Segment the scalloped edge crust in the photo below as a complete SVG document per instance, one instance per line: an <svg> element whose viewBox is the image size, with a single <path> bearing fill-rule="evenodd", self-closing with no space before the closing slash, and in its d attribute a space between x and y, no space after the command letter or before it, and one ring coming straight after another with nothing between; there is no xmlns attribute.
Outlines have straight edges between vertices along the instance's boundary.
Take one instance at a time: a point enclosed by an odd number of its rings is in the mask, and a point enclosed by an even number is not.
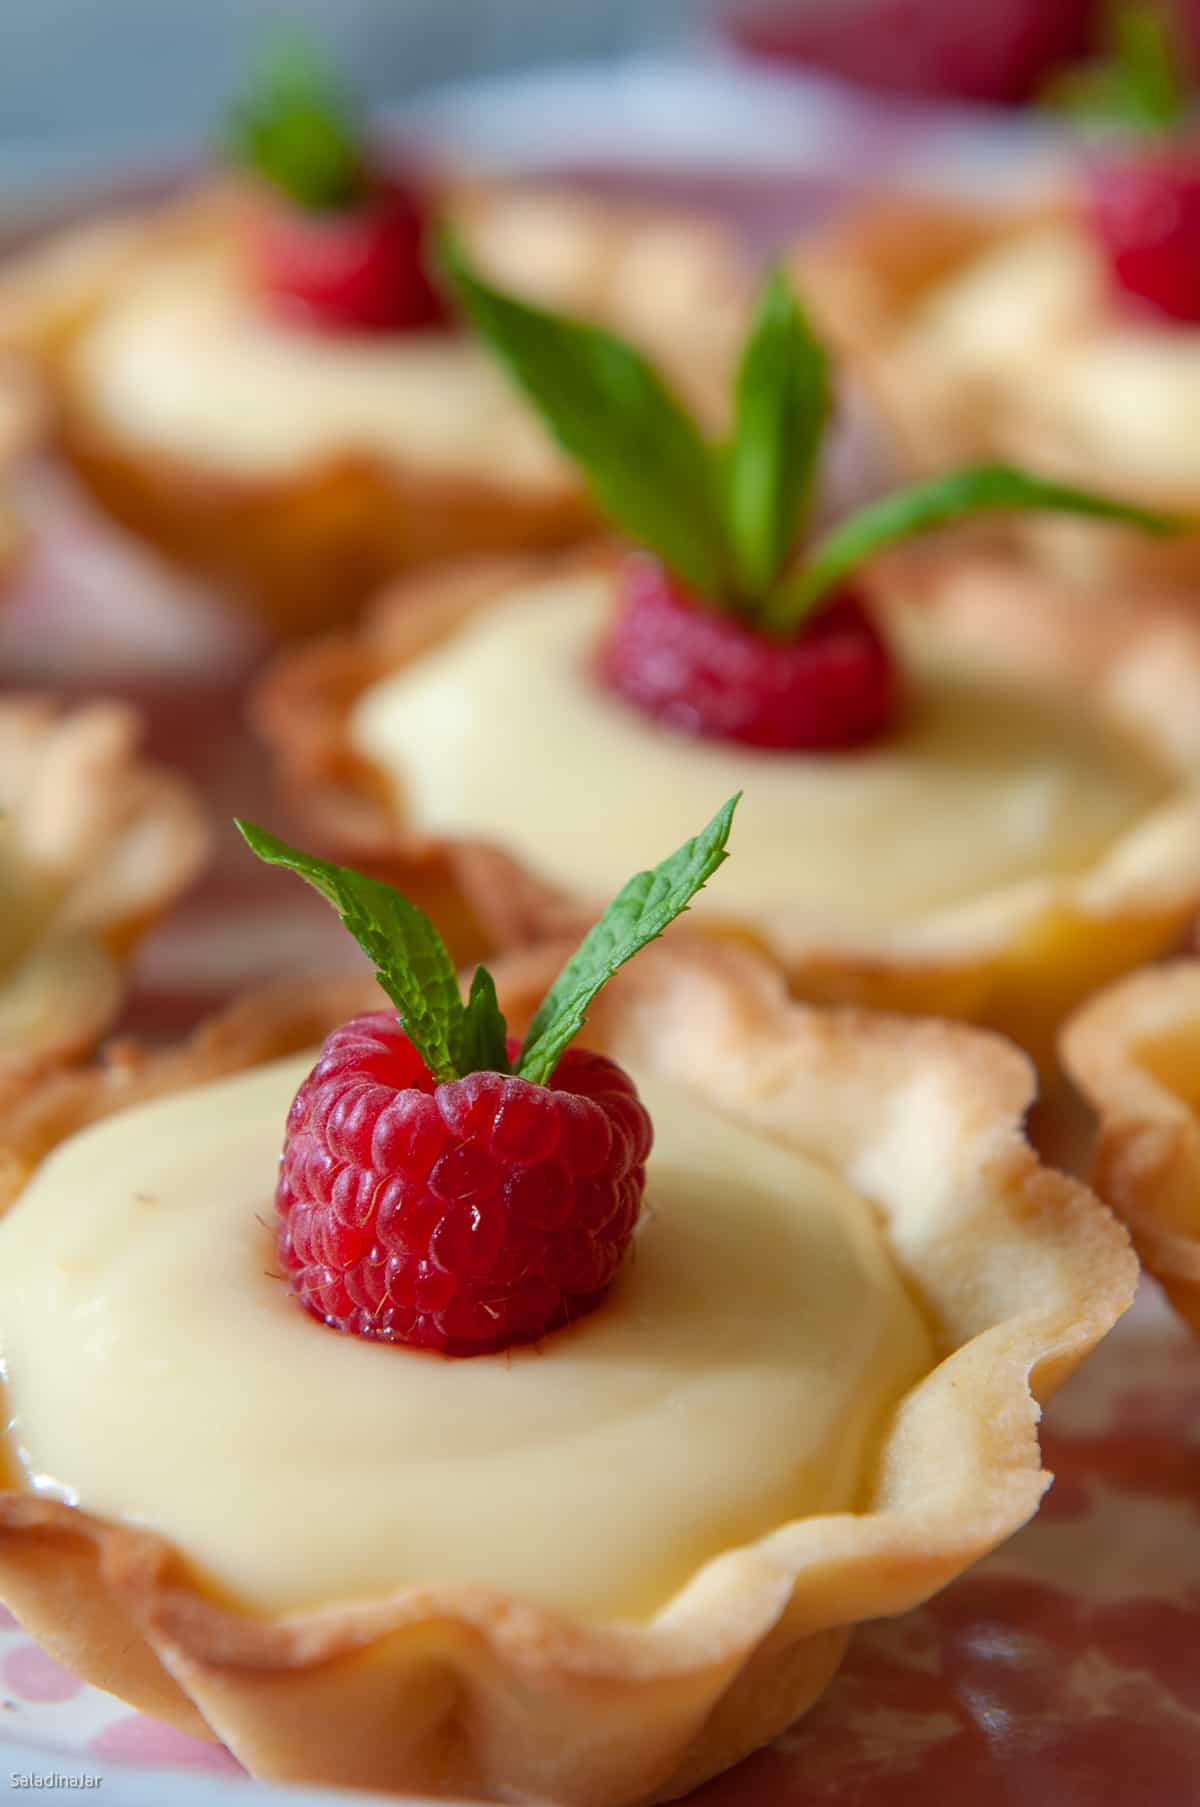
<svg viewBox="0 0 1200 1807"><path fill-rule="evenodd" d="M949 278L1015 233L1071 216L1069 198L1049 192L1040 202L997 206L989 211L948 200L897 196L869 202L793 252L788 266L831 339L861 373L902 454L917 473L931 473L979 459L1006 457L1049 475L1136 497L1145 505L1200 516L1200 487L1151 491L1130 481L1116 446L1086 469L1057 451L1034 421L997 438L993 386L914 384L894 352L911 311ZM1200 531L1158 540L1124 527L1063 518L1013 518L1004 529L1010 543L1028 549L1058 575L1081 584L1118 587L1131 581L1193 590L1200 582Z"/></svg>
<svg viewBox="0 0 1200 1807"><path fill-rule="evenodd" d="M412 1588L377 1602L265 1623L209 1603L190 1583L178 1555L153 1535L15 1492L0 1495L0 1595L29 1630L87 1678L193 1732L207 1725L255 1774L279 1779L607 1807L674 1798L774 1736L813 1702L834 1670L855 1621L908 1611L1027 1521L1047 1487L1035 1433L1043 1402L1129 1306L1138 1271L1123 1230L1082 1185L1040 1165L1020 1129L1035 1083L1027 1060L999 1040L960 1026L799 1007L765 964L735 949L656 947L616 980L594 1009L588 1041L661 1071L761 1130L824 1160L877 1202L894 1257L927 1316L941 1361L898 1405L882 1441L864 1510L799 1520L709 1563L646 1625L589 1626L475 1587ZM76 1128L123 1106L301 1049L379 994L357 980L299 994L293 985L242 1000L174 1054L119 1053L106 1070L63 1075L12 1102L0 1117L0 1196L12 1201L39 1158ZM513 1025L524 1025L562 956L558 948L512 957L496 974Z"/></svg>
<svg viewBox="0 0 1200 1807"><path fill-rule="evenodd" d="M140 939L204 865L211 844L208 826L190 785L170 770L144 758L139 750L141 723L137 711L124 703L102 700L70 705L48 694L29 692L0 698L0 757L10 780L20 791L10 810L22 858L32 874L42 874L60 893L47 925L0 980L0 1096L52 1062L87 1052L112 1023L124 997L123 965Z"/></svg>
<svg viewBox="0 0 1200 1807"><path fill-rule="evenodd" d="M970 1018L1010 1034L1046 1062L1061 1018L1098 985L1171 948L1200 904L1200 625L1180 612L1127 597L1082 605L1069 590L1005 557L941 547L879 563L872 581L882 611L913 611L944 626L963 646L1009 671L1079 690L1152 749L1182 778L1178 819L1139 862L1111 856L1082 879L1051 884L1016 917L941 949L817 941L796 921L780 919L768 936L728 923L727 933L756 941L784 966L795 993L808 999ZM560 561L484 561L414 578L387 591L353 634L286 652L268 669L251 699L254 723L276 755L286 790L334 854L365 865L443 911L461 958L583 930L596 908L544 883L495 843L408 834L393 812L382 776L357 754L346 731L350 710L364 690L454 632L461 623L528 580L608 559L601 549ZM686 920L673 933L700 933Z"/></svg>
<svg viewBox="0 0 1200 1807"><path fill-rule="evenodd" d="M0 339L34 360L49 397L59 451L111 518L179 564L227 586L233 599L261 614L280 632L304 634L345 618L384 583L409 569L475 553L569 546L595 530L597 519L587 493L569 470L533 489L508 485L501 467L491 479L453 475L349 449L278 473L242 477L127 440L97 419L75 366L75 346L118 283L166 249L227 237L240 200L233 184L211 184L188 198L69 230L26 258L0 269ZM625 207L545 189L546 203L594 221L598 246L671 231L677 220L712 238L714 269L727 256L728 308L748 282L730 236L712 222L638 206ZM447 188L447 202L468 232L494 232L503 210L540 193L537 187L462 185ZM601 283L613 259L598 252L580 270L579 308L587 312L588 285ZM697 312L697 345L708 343L703 306Z"/></svg>
<svg viewBox="0 0 1200 1807"><path fill-rule="evenodd" d="M1179 1314L1200 1334L1200 1118L1184 1096L1188 1075L1180 1072L1180 1089L1173 1089L1168 1073L1148 1065L1144 1052L1157 1044L1164 1067L1183 1066L1190 1042L1192 1091L1198 1096L1196 1056L1200 1053L1200 959L1186 958L1136 973L1090 1000L1066 1025L1061 1042L1063 1065L1100 1120L1092 1167L1092 1184L1128 1226L1143 1264L1162 1286Z"/></svg>

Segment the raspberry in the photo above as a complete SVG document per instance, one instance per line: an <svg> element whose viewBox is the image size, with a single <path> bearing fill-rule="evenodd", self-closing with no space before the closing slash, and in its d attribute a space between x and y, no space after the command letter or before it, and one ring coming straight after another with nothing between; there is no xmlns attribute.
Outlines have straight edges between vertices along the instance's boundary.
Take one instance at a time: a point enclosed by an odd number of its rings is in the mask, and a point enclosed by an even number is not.
<svg viewBox="0 0 1200 1807"><path fill-rule="evenodd" d="M1090 218L1104 248L1114 282L1122 292L1162 319L1188 323L1200 322L1200 151L1178 146L1158 154L1107 160L1096 168L1091 184Z"/></svg>
<svg viewBox="0 0 1200 1807"><path fill-rule="evenodd" d="M968 8L947 0L744 0L729 11L725 29L743 51L773 61L814 65L873 88L996 104L1019 104L1032 96L1053 70L1082 56L1094 39L1098 0L978 0Z"/></svg>
<svg viewBox="0 0 1200 1807"><path fill-rule="evenodd" d="M412 189L394 181L379 182L366 201L346 209L310 210L273 196L253 218L248 249L263 293L281 313L310 325L340 331L385 331L439 327L447 323L447 309L424 269L425 211Z"/></svg>
<svg viewBox="0 0 1200 1807"><path fill-rule="evenodd" d="M772 749L849 749L880 737L894 720L899 696L898 676L891 653L858 598L847 590L787 640L768 636L732 615L691 599L656 561L637 554L626 562L623 606L600 653L601 677L621 696L676 731Z"/></svg>
<svg viewBox="0 0 1200 1807"><path fill-rule="evenodd" d="M564 1052L548 1087L486 1070L437 1085L393 1016L381 1011L359 1017L330 1034L290 1109L276 1197L281 1261L295 1293L310 1312L341 1332L458 1355L482 1354L539 1336L584 1314L601 1300L621 1264L640 1212L653 1129L630 1078L609 1058L574 1047Z"/></svg>

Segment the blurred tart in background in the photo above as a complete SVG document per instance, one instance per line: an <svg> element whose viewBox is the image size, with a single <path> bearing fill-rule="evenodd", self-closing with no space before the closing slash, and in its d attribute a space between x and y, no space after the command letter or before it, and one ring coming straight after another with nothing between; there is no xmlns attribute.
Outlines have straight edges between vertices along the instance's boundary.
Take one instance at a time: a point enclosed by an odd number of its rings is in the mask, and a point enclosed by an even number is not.
<svg viewBox="0 0 1200 1807"><path fill-rule="evenodd" d="M1063 1064L1100 1118L1092 1175L1096 1188L1128 1226L1144 1266L1161 1283L1176 1309L1200 1332L1200 960L1179 959L1130 975L1089 1001L1067 1024L1062 1041Z"/></svg>
<svg viewBox="0 0 1200 1807"><path fill-rule="evenodd" d="M396 1791L615 1807L676 1798L777 1734L822 1694L858 1620L907 1611L1023 1525L1047 1488L1036 1434L1040 1407L1127 1309L1137 1272L1124 1232L1083 1186L1040 1165L1021 1132L1033 1074L1016 1050L964 1026L817 1011L788 1001L777 974L741 950L660 943L596 993L719 864L733 800L698 837L622 890L590 951L534 950L474 979L464 1008L446 951L405 900L243 826L254 850L309 877L368 946L383 988L296 986L250 995L180 1049L51 1080L0 1109L0 1308L10 1460L0 1500L0 1597L34 1635L87 1679L190 1732L217 1736L260 1777ZM538 1334L524 1307L582 1282L588 1296ZM614 1268L604 1238L615 1206L623 1248Z"/></svg>
<svg viewBox="0 0 1200 1807"><path fill-rule="evenodd" d="M3 597L3 584L16 568L27 543L27 534L19 501L14 494L17 472L22 460L43 440L46 426L46 414L38 385L20 358L6 357L0 360L0 601Z"/></svg>
<svg viewBox="0 0 1200 1807"><path fill-rule="evenodd" d="M1003 1029L1044 1057L1063 1013L1097 984L1172 945L1200 903L1200 626L1126 598L1083 612L1026 569L945 553L922 567L907 553L860 564L915 531L977 511L1059 507L1128 518L1121 505L990 466L892 494L802 544L831 380L824 353L781 277L767 287L739 369L736 437L717 459L648 367L625 363L621 399L606 389L610 344L498 294L460 262L456 280L470 310L535 395L544 390L538 334L554 341L552 410L574 371L570 419L558 423L618 521L642 548L553 562L495 563L413 579L382 598L356 635L287 654L265 678L254 708L288 787L328 844L456 904L468 951L520 943L587 921L620 873L644 860L687 799L743 787L738 864L715 899L700 899L688 923L753 942L781 962L797 995L971 1018ZM657 441L660 460L636 460L639 433ZM633 386L640 394L635 422L619 417Z"/></svg>
<svg viewBox="0 0 1200 1807"><path fill-rule="evenodd" d="M199 871L208 850L208 833L197 803L183 781L139 755L137 716L121 703L96 702L68 708L43 695L0 696L0 1092L54 1060L79 1054L94 1045L119 1012L124 990L122 968L140 936Z"/></svg>
<svg viewBox="0 0 1200 1807"><path fill-rule="evenodd" d="M1110 55L1059 82L1055 99L1107 129L1076 153L1074 171L1035 203L1008 206L891 196L850 215L796 255L795 267L829 331L867 381L914 469L928 472L976 457L1010 457L1066 481L1107 487L1149 506L1200 520L1200 442L1193 427L1200 410L1200 142L1189 129L1192 84L1173 40L1169 7L1134 3L1112 9ZM1060 519L1021 523L1015 532L1056 570L1094 586L1150 579L1195 589L1200 582L1200 526L1158 543L1122 528Z"/></svg>
<svg viewBox="0 0 1200 1807"><path fill-rule="evenodd" d="M405 174L362 137L328 75L297 51L274 66L231 124L230 149L241 176L156 208L68 230L0 274L0 337L32 354L46 379L64 454L112 516L185 565L214 575L284 631L303 631L342 617L390 575L430 560L479 550L569 544L594 523L583 487L483 352L457 329L429 273L432 216L448 208L488 269L532 295L618 325L666 360L702 411L709 406L746 300L745 275L729 234L710 221L531 188L430 185Z"/></svg>

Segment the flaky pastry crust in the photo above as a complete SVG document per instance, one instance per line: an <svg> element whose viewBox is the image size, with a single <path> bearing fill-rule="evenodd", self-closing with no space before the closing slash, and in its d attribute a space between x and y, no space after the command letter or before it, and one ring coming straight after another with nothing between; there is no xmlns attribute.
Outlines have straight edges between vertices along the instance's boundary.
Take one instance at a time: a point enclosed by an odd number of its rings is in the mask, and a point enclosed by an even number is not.
<svg viewBox="0 0 1200 1807"><path fill-rule="evenodd" d="M479 552L567 546L595 529L595 515L584 489L567 465L535 486L510 482L501 462L486 478L375 455L351 444L262 477L228 470L123 436L95 408L77 353L91 322L139 270L174 249L229 243L245 200L234 188L213 186L185 200L77 228L0 273L0 341L32 357L49 392L61 452L108 513L177 562L218 581L282 632L305 633L345 618L387 580L416 566ZM557 307L597 318L634 337L679 375L701 406L711 412L728 369L746 304L748 276L726 232L709 222L529 188L461 187L447 191L444 205L485 266L501 280Z"/></svg>
<svg viewBox="0 0 1200 1807"><path fill-rule="evenodd" d="M1046 476L1083 484L1188 518L1200 517L1200 479L1184 487L1148 489L1125 466L1121 442L1078 444L1074 433L1061 428L1031 386L1018 392L997 373L969 374L912 351L905 340L915 315L940 289L1010 238L1078 216L1071 195L1048 195L1041 203L983 208L949 200L897 196L867 204L801 247L792 258L792 273L831 339L861 374L914 473L928 474L979 460L1008 459ZM1200 531L1155 538L1121 526L1061 517L1017 516L1005 523L1007 540L1034 552L1050 570L1082 584L1118 588L1131 582L1173 585L1190 591L1200 580ZM1053 348L1032 346L1030 359L1053 356Z"/></svg>
<svg viewBox="0 0 1200 1807"><path fill-rule="evenodd" d="M14 1490L0 1495L0 1595L37 1638L90 1679L192 1731L208 1727L256 1773L268 1777L599 1807L672 1799L773 1736L813 1702L833 1672L856 1620L908 1610L1022 1525L1048 1485L1035 1435L1041 1405L1129 1305L1137 1270L1123 1231L1082 1185L1039 1165L1020 1128L1034 1086L1029 1063L1004 1043L964 1027L798 1007L768 967L740 950L675 944L649 950L597 1002L587 1041L694 1089L700 1099L829 1165L875 1202L893 1255L929 1325L940 1364L901 1401L884 1427L859 1510L798 1520L710 1562L649 1622L589 1625L471 1586L412 1588L373 1603L265 1622L211 1603L190 1582L182 1557L151 1534ZM352 1011L379 999L363 982L325 988L282 988L244 1000L172 1055L123 1051L105 1070L61 1075L0 1112L0 1196L11 1201L44 1153L81 1126L123 1106L304 1048ZM512 1024L523 1026L562 957L558 948L511 957L495 975Z"/></svg>
<svg viewBox="0 0 1200 1807"><path fill-rule="evenodd" d="M1129 1227L1144 1266L1160 1282L1179 1313L1200 1332L1200 959L1181 959L1135 973L1092 999L1067 1023L1062 1040L1063 1064L1100 1118L1093 1165L1093 1185Z"/></svg>
<svg viewBox="0 0 1200 1807"><path fill-rule="evenodd" d="M1100 863L1079 875L1037 880L1000 908L943 932L932 922L903 935L833 941L793 910L752 936L784 966L796 994L818 1002L842 1002L966 1018L1009 1032L1041 1060L1050 1060L1054 1032L1068 1010L1099 985L1171 947L1200 903L1200 626L1184 613L1130 599L1081 604L1070 590L1017 560L951 548L882 562L871 580L884 621L914 615L986 669L1062 687L1065 699L1080 697L1159 760L1174 789L1148 830L1123 837ZM415 835L399 817L384 778L356 753L347 725L357 697L534 576L552 573L546 563L508 561L427 574L388 591L353 634L287 652L268 671L252 703L257 725L276 753L284 783L331 851L362 863L447 910L463 957L581 930L606 901L569 895L546 884L495 843ZM745 940L749 930L735 921L723 929Z"/></svg>
<svg viewBox="0 0 1200 1807"><path fill-rule="evenodd" d="M208 852L209 832L190 789L183 781L139 754L139 718L126 704L96 701L69 710L45 695L0 697L0 806L3 837L0 868L6 926L12 924L14 939L0 973L0 1094L47 1063L91 1048L119 1010L123 990L122 965L138 939L197 872Z"/></svg>

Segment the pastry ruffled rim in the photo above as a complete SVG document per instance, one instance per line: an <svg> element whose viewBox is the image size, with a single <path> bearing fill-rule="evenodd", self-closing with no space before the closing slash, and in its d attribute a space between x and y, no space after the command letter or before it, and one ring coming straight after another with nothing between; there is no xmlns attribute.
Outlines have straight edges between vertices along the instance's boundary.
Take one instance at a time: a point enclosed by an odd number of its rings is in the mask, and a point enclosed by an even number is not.
<svg viewBox="0 0 1200 1807"><path fill-rule="evenodd" d="M1178 823L1139 861L1117 857L1128 836L1091 869L1050 882L999 920L909 939L867 935L834 939L826 929L808 931L782 916L762 929L729 924L779 960L804 995L888 1006L937 1008L946 1014L976 1014L955 1006L955 989L1003 966L1012 947L1041 923L1072 916L1083 927L1129 921L1154 924L1152 954L1167 948L1200 902L1200 623L1166 605L1133 596L1081 602L1068 589L1016 559L948 546L883 562L873 574L874 594L884 614L915 614L1004 671L1078 692L1150 750L1179 782ZM543 881L496 842L408 833L395 816L385 779L356 751L348 729L352 707L365 690L454 633L472 615L528 584L582 568L608 569L613 553L597 547L560 560L484 560L414 577L387 590L354 631L283 653L265 672L250 702L256 726L275 754L284 786L331 851L367 864L398 884L467 896L486 947L508 947L578 930L596 915L595 905ZM1139 952L1116 971L1149 956Z"/></svg>
<svg viewBox="0 0 1200 1807"><path fill-rule="evenodd" d="M905 365L894 356L916 306L966 266L1018 234L1077 217L1077 203L1061 183L1037 200L1002 203L985 210L948 197L886 196L864 204L803 245L792 257L792 271L825 327L861 375L906 458L917 470L932 471L975 458L1005 456L1042 473L1140 499L1146 506L1200 514L1200 481L1153 485L1135 480L1121 461L1119 445L1090 448L1085 466L1050 419L1033 414L996 435L993 399L961 381L940 391L915 390ZM1013 544L1028 547L1064 576L1094 585L1137 581L1162 586L1194 585L1200 573L1200 533L1192 532L1157 540L1121 526L1061 518L1016 517L1000 529Z"/></svg>
<svg viewBox="0 0 1200 1807"><path fill-rule="evenodd" d="M546 472L536 482L510 483L500 460L491 472L460 472L345 444L260 473L227 471L182 452L127 438L95 412L77 367L76 348L90 321L119 286L163 251L225 240L245 199L244 187L212 181L186 197L70 229L0 272L0 340L33 361L49 394L53 433L64 456L109 513L185 566L206 572L252 600L281 627L309 628L339 617L390 576L416 566L477 551L569 546L596 529L589 495L569 468ZM610 203L543 185L446 183L441 186L446 204L466 230L499 209L535 194L594 219L598 244L620 235L629 243L683 219L718 237L728 261L731 294L748 277L731 236L714 222L643 205ZM606 265L596 254L594 281ZM584 291L577 306L589 312Z"/></svg>
<svg viewBox="0 0 1200 1807"><path fill-rule="evenodd" d="M58 892L51 920L2 978L0 1000L16 1010L23 1029L0 1052L0 1095L56 1060L86 1052L110 1025L123 999L123 964L137 941L200 870L210 851L210 831L192 787L180 776L144 756L140 749L142 726L137 710L122 702L101 700L72 704L47 693L31 692L0 697L0 746L20 750L21 794L10 810L31 877L43 874Z"/></svg>
<svg viewBox="0 0 1200 1807"><path fill-rule="evenodd" d="M266 1774L419 1787L450 1777L463 1792L534 1793L575 1803L670 1798L771 1736L821 1691L854 1621L910 1609L1028 1520L1048 1483L1038 1448L1039 1407L1119 1318L1132 1299L1137 1269L1123 1229L1082 1184L1042 1166L1023 1135L1022 1119L1035 1088L1029 1061L998 1038L956 1024L807 1008L788 999L778 974L744 950L666 943L621 975L595 1007L588 1042L645 1062L756 1127L825 1161L876 1202L894 1256L929 1324L939 1363L894 1409L860 1510L799 1520L709 1563L646 1625L592 1626L470 1586L407 1589L387 1600L262 1623L202 1598L169 1546L151 1534L15 1491L0 1495L0 1595L30 1546L85 1567L114 1623L135 1631L184 1697L166 1705L186 1721L185 1700L250 1767ZM106 1069L59 1074L0 1112L0 1197L13 1200L41 1157L77 1128L123 1106L297 1051L377 996L363 980L323 988L278 987L237 1003L174 1053L119 1052ZM402 1771L313 1755L313 1703L341 1700L347 1664L405 1665L430 1637L452 1674L461 1766L448 1772L433 1751L444 1724L430 1727L431 1750L408 1754ZM512 1023L525 1023L562 955L557 947L511 956L495 974ZM42 1598L36 1579L21 1592L20 1617L63 1652L54 1599ZM603 1749L577 1747L564 1728L608 1727ZM798 1680L797 1650L813 1671Z"/></svg>
<svg viewBox="0 0 1200 1807"><path fill-rule="evenodd" d="M1091 1183L1129 1228L1143 1265L1160 1282L1180 1314L1200 1333L1200 1118L1183 1097L1147 1066L1140 1051L1161 1038L1193 1032L1200 1048L1200 959L1190 956L1136 972L1094 997L1066 1024L1061 1041L1063 1065L1099 1118Z"/></svg>

